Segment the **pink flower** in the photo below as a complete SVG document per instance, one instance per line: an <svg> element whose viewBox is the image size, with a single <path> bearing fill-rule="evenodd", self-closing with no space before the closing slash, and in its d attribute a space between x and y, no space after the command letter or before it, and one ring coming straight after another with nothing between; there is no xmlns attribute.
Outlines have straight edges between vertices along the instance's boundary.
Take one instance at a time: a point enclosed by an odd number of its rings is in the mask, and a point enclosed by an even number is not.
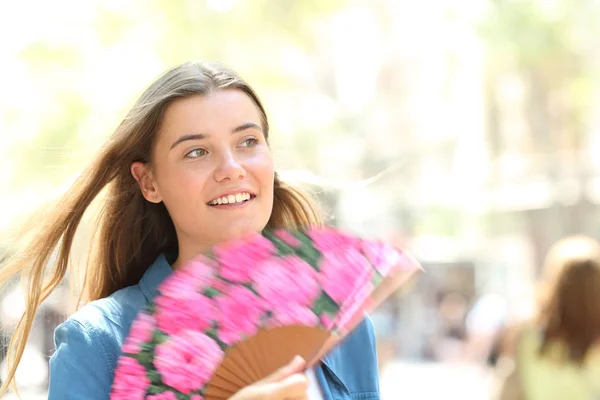
<svg viewBox="0 0 600 400"><path fill-rule="evenodd" d="M147 389L150 384L150 382L146 375L147 371L136 359L127 356L123 356L119 358L116 368L114 381L112 387L111 400L144 399Z"/></svg>
<svg viewBox="0 0 600 400"><path fill-rule="evenodd" d="M186 394L203 387L209 380L225 355L216 342L204 334L199 332L184 330L178 334L170 337L167 341L157 346L155 350L154 364L164 383Z"/></svg>
<svg viewBox="0 0 600 400"><path fill-rule="evenodd" d="M394 269L409 266L410 264L402 252L387 244L378 242L365 240L362 244L362 250L366 257L382 276L386 276Z"/></svg>
<svg viewBox="0 0 600 400"><path fill-rule="evenodd" d="M204 400L204 399L201 395L197 394L190 397L192 398L189 400Z"/></svg>
<svg viewBox="0 0 600 400"><path fill-rule="evenodd" d="M245 337L253 336L257 332L261 322L261 317L264 309L263 304L252 291L243 286L233 286L226 292L215 299L219 310L218 333L220 340L229 345L233 344Z"/></svg>
<svg viewBox="0 0 600 400"><path fill-rule="evenodd" d="M210 286L214 279L215 265L211 260L205 257L199 257L192 260L185 264L181 270L177 272L181 277L181 278L190 289L200 292L209 286Z"/></svg>
<svg viewBox="0 0 600 400"><path fill-rule="evenodd" d="M167 391L154 395L149 396L145 399L150 400L177 400L177 398L174 392L168 391Z"/></svg>
<svg viewBox="0 0 600 400"><path fill-rule="evenodd" d="M335 328L343 332L350 331L364 319L365 312L367 312L370 304L370 296L373 290L373 285L369 282L360 287L359 291L355 293L351 300L348 302L340 309L338 318L334 323Z"/></svg>
<svg viewBox="0 0 600 400"><path fill-rule="evenodd" d="M158 288L159 292L163 295L178 295L183 292L200 292L211 284L214 279L214 266L208 262L204 262L204 258L198 258L187 263L180 269L166 279Z"/></svg>
<svg viewBox="0 0 600 400"><path fill-rule="evenodd" d="M309 307L298 305L289 305L289 306L276 309L270 323L270 327L275 327L293 325L313 326L317 326L319 322L319 318Z"/></svg>
<svg viewBox="0 0 600 400"><path fill-rule="evenodd" d="M333 328L334 324L334 321L330 315L326 313L323 313L320 318L320 321L324 328L328 330Z"/></svg>
<svg viewBox="0 0 600 400"><path fill-rule="evenodd" d="M290 233L290 232L283 229L278 229L273 233L281 240L288 245L293 248L297 248L301 247L302 244L300 240Z"/></svg>
<svg viewBox="0 0 600 400"><path fill-rule="evenodd" d="M211 287L216 290L222 293L222 292L226 291L229 286L230 286L227 282L220 279L215 279Z"/></svg>
<svg viewBox="0 0 600 400"><path fill-rule="evenodd" d="M125 342L122 349L123 352L133 354L139 352L141 344L149 342L152 338L153 330L155 326L155 318L146 313L141 313L132 324Z"/></svg>
<svg viewBox="0 0 600 400"><path fill-rule="evenodd" d="M179 293L171 293L167 295L158 296L155 301L156 305L156 311L155 316L159 329L170 335L177 334L180 330L187 329L198 331L204 331L210 328L215 318L216 312L213 300L197 292L184 290Z"/></svg>
<svg viewBox="0 0 600 400"><path fill-rule="evenodd" d="M253 266L258 264L268 259L274 255L276 250L274 244L260 234L256 234L244 239L232 241L219 245L215 246L213 250L217 260L221 264L219 274L226 280L237 283L247 283L250 279L249 273Z"/></svg>
<svg viewBox="0 0 600 400"><path fill-rule="evenodd" d="M317 280L318 276L316 270L296 255L290 255L264 262L256 266L252 271L252 278L255 283L254 287L259 294L265 301L267 305L277 309L281 309L289 304L294 305L302 305L307 306L312 304L320 294L320 288Z"/></svg>
<svg viewBox="0 0 600 400"><path fill-rule="evenodd" d="M307 235L313 240L313 244L316 249L322 252L340 249L346 249L359 246L360 241L358 238L332 228L322 228L314 227L307 230Z"/></svg>
<svg viewBox="0 0 600 400"><path fill-rule="evenodd" d="M365 285L370 284L373 269L367 260L359 251L354 248L350 248L346 250L340 249L333 251L324 252L321 261L320 269L321 271L320 280L323 290L337 303L341 305L345 300L350 299Z"/></svg>

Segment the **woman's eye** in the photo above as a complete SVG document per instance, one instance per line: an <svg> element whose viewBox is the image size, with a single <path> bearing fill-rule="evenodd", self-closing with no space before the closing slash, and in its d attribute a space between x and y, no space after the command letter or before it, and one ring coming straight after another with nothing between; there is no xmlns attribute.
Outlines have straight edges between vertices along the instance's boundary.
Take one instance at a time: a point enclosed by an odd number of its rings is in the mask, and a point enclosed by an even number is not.
<svg viewBox="0 0 600 400"><path fill-rule="evenodd" d="M245 147L254 147L260 142L255 138L247 138L242 142L242 146Z"/></svg>
<svg viewBox="0 0 600 400"><path fill-rule="evenodd" d="M198 158L203 156L207 154L207 151L204 149L198 148L200 149L195 149L189 152L184 156L187 158Z"/></svg>

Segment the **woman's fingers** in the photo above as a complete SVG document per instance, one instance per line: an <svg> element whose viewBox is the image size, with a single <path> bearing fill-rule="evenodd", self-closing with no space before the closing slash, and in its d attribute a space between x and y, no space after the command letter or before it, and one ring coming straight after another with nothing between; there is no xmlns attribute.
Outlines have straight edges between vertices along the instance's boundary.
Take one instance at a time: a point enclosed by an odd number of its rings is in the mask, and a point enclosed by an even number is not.
<svg viewBox="0 0 600 400"><path fill-rule="evenodd" d="M281 381L267 384L260 387L264 399L275 400L282 400L302 398L306 397L306 395L309 385L309 381L306 375L297 372L296 374L289 376Z"/></svg>
<svg viewBox="0 0 600 400"><path fill-rule="evenodd" d="M283 367L277 370L267 377L260 381L260 383L271 383L278 382L292 375L303 371L306 367L306 362L301 356L295 356L290 363Z"/></svg>
<svg viewBox="0 0 600 400"><path fill-rule="evenodd" d="M234 395L230 400L302 400L307 399L307 392L309 385L309 381L307 377L303 372L306 368L306 361L302 358L297 356L287 365L277 370L267 377L243 389Z"/></svg>
<svg viewBox="0 0 600 400"><path fill-rule="evenodd" d="M302 399L306 397L309 384L308 378L303 373L296 373L285 378L277 382L258 382L243 389L230 399L232 400L285 400Z"/></svg>

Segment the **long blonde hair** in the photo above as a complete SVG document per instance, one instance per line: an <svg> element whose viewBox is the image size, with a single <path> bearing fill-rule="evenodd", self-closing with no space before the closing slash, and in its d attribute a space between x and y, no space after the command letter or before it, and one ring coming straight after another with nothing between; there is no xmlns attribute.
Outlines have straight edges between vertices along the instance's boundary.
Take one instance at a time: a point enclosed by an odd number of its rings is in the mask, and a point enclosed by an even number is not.
<svg viewBox="0 0 600 400"><path fill-rule="evenodd" d="M79 300L91 301L105 297L120 289L137 283L148 267L160 253L177 251L177 240L173 223L164 205L150 203L144 199L135 180L130 173L130 165L135 161L149 162L163 113L174 100L195 95L206 95L218 90L240 90L250 97L260 111L264 131L268 141L269 125L264 107L252 88L235 73L219 65L196 62L189 62L169 70L146 89L95 159L52 210L45 214L43 221L37 221L39 229L25 247L6 262L0 273L0 286L19 274L26 293L26 309L13 333L8 352L8 375L0 390L0 398L14 383L16 370L21 359L38 309L64 278L71 260L75 235L86 211L101 192L107 192L99 211L97 233L93 239L93 254L84 267L82 286L79 291ZM320 224L321 219L310 197L299 190L283 183L276 174L274 185L274 205L268 227L298 227Z"/></svg>
<svg viewBox="0 0 600 400"><path fill-rule="evenodd" d="M539 316L543 334L540 355L548 354L551 345L558 342L564 344L568 350L566 361L581 365L584 361L588 352L600 339L600 244L594 239L583 236L572 236L564 239L556 243L549 252L546 259L545 271L549 280L543 297Z"/></svg>

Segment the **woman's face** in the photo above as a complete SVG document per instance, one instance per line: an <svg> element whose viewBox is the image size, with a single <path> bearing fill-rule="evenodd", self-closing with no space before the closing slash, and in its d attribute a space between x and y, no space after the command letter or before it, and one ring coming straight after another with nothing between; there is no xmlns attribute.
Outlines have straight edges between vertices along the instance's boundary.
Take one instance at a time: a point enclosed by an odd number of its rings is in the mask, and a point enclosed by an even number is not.
<svg viewBox="0 0 600 400"><path fill-rule="evenodd" d="M212 244L248 233L262 231L269 220L273 207L274 169L272 157L262 128L260 111L253 101L243 92L236 90L216 91L208 96L199 95L175 101L166 109L159 130L151 165L136 162L131 166L132 173L138 182L146 199L154 203L163 202L168 210L176 228L179 244L179 260L192 258Z"/></svg>

